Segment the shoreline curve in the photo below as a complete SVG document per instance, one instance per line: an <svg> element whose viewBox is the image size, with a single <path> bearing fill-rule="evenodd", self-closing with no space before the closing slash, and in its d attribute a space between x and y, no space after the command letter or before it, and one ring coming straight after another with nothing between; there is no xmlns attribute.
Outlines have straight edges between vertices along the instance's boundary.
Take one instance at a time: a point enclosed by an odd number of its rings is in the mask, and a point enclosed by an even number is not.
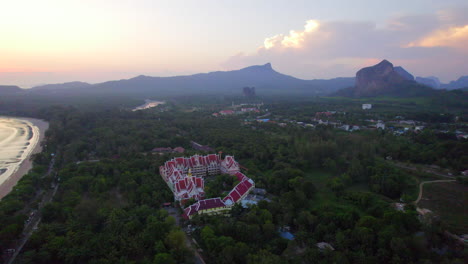
<svg viewBox="0 0 468 264"><path fill-rule="evenodd" d="M0 183L0 200L11 192L18 181L32 169L33 163L31 159L30 159L33 154L40 153L42 150L42 143L45 135L45 131L49 128L49 123L43 120L32 118L21 117L5 116L0 116L0 118L9 119L13 119L25 122L31 128L32 136L28 142L33 145L26 149L30 151L22 153L24 154L20 157L21 161L13 170L7 177L4 181Z"/></svg>

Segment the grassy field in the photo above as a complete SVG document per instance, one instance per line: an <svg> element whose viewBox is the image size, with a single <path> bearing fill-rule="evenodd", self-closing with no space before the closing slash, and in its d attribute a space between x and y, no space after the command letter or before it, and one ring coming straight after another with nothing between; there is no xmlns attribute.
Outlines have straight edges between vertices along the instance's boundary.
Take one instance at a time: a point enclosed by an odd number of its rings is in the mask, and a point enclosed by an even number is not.
<svg viewBox="0 0 468 264"><path fill-rule="evenodd" d="M319 170L311 170L313 171L306 172L306 178L311 180L315 186L317 190L316 198L315 199L317 203L317 205L321 205L332 204L336 203L336 199L337 199L334 193L327 187L327 183L329 179L333 177L333 174Z"/></svg>
<svg viewBox="0 0 468 264"><path fill-rule="evenodd" d="M331 100L343 101L348 102L374 103L389 103L410 104L423 105L427 105L429 104L431 99L427 97L396 97L380 96L382 97L360 98L337 97L322 97Z"/></svg>
<svg viewBox="0 0 468 264"><path fill-rule="evenodd" d="M439 216L441 220L448 230L456 234L468 234L468 187L456 182L450 182L448 183L439 183L425 184L423 192L423 196L418 206L422 208L426 208L432 211Z"/></svg>
<svg viewBox="0 0 468 264"><path fill-rule="evenodd" d="M403 196L407 202L416 200L419 194L419 184L424 181L442 180L447 179L433 174L424 172L420 165L416 164L405 164L411 167L418 168L414 170L408 169L400 168L405 174L407 176L409 185L403 192ZM389 162L389 164L395 165L396 162Z"/></svg>

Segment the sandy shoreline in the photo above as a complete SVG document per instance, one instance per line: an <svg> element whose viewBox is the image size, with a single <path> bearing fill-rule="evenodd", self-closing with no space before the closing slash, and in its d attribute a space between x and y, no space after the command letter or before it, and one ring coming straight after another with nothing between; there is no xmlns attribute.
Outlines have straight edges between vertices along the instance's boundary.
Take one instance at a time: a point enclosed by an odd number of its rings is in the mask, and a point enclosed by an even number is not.
<svg viewBox="0 0 468 264"><path fill-rule="evenodd" d="M30 159L31 155L38 153L42 151L41 142L43 141L45 132L48 128L49 124L42 120L22 117L18 117L0 116L0 118L13 119L19 120L26 121L32 125L32 130L33 136L29 142L34 145L28 154L22 157L21 156L22 160L11 175L0 184L0 200L9 193L20 179L32 168L32 162Z"/></svg>

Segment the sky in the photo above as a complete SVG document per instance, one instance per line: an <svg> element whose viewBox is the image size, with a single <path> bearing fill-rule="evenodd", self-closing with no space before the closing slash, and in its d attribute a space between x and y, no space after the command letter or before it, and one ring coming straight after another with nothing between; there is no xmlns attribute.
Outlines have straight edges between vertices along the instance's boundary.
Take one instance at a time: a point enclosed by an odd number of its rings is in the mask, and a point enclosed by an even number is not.
<svg viewBox="0 0 468 264"><path fill-rule="evenodd" d="M354 76L358 69L378 63L383 59L389 60L396 66L402 66L416 76L436 76L446 82L468 74L468 5L465 0L395 0L391 1L357 0L350 1L322 0L187 0L183 1L133 0L0 0L0 84L18 85L24 88L42 84L81 81L93 83L134 77L138 75L161 76L183 75L220 70L231 70L271 62L274 69L286 74L305 79L328 78Z"/></svg>

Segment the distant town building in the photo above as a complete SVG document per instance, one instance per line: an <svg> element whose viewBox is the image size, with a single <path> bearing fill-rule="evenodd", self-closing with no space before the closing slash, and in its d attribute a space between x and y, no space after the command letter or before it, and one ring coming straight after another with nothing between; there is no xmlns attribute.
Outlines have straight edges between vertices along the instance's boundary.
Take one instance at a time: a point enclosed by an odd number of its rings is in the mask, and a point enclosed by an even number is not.
<svg viewBox="0 0 468 264"><path fill-rule="evenodd" d="M399 124L408 125L416 126L414 125L416 124L415 121L411 120L403 120L399 121Z"/></svg>
<svg viewBox="0 0 468 264"><path fill-rule="evenodd" d="M258 188L254 188L252 192L254 194L262 195L266 195L267 192L266 189Z"/></svg>
<svg viewBox="0 0 468 264"><path fill-rule="evenodd" d="M385 124L383 122L379 122L376 124L376 128L379 129L385 130Z"/></svg>
<svg viewBox="0 0 468 264"><path fill-rule="evenodd" d="M184 153L185 151L186 150L182 147L177 147L173 149L173 152L180 153Z"/></svg>
<svg viewBox="0 0 468 264"><path fill-rule="evenodd" d="M372 109L372 104L362 104L362 109L365 110Z"/></svg>
<svg viewBox="0 0 468 264"><path fill-rule="evenodd" d="M327 117L327 118L333 115L336 112L325 111L327 112L316 112L315 117L316 118Z"/></svg>
<svg viewBox="0 0 468 264"><path fill-rule="evenodd" d="M163 147L158 147L160 148L155 148L151 151L153 152L162 153L171 153L173 151L172 148L168 147L167 148Z"/></svg>
<svg viewBox="0 0 468 264"><path fill-rule="evenodd" d="M323 251L328 250L332 251L336 250L328 243L324 242L320 242L315 245L319 248L319 250Z"/></svg>
<svg viewBox="0 0 468 264"><path fill-rule="evenodd" d="M422 131L424 128L424 126L415 126L415 127L414 131L417 132L418 131Z"/></svg>
<svg viewBox="0 0 468 264"><path fill-rule="evenodd" d="M338 128L346 131L348 131L350 130L350 125L346 125L346 124Z"/></svg>
<svg viewBox="0 0 468 264"><path fill-rule="evenodd" d="M224 116L227 115L232 115L236 113L232 110L223 110L218 113Z"/></svg>
<svg viewBox="0 0 468 264"><path fill-rule="evenodd" d="M295 236L291 233L287 231L280 231L279 233L282 238L289 240L294 240Z"/></svg>
<svg viewBox="0 0 468 264"><path fill-rule="evenodd" d="M241 112L256 112L256 113L260 112L257 108L251 107L249 108L241 108Z"/></svg>
<svg viewBox="0 0 468 264"><path fill-rule="evenodd" d="M158 153L162 155L162 154L171 153L184 153L185 151L185 149L181 147L177 147L173 149L169 147L166 148L164 147L153 148L152 152Z"/></svg>
<svg viewBox="0 0 468 264"><path fill-rule="evenodd" d="M391 205L395 208L395 210L404 212L405 210L405 204L403 203L395 203Z"/></svg>
<svg viewBox="0 0 468 264"><path fill-rule="evenodd" d="M207 152L214 151L214 149L208 146L202 145L196 142L192 141L190 142L193 149Z"/></svg>

